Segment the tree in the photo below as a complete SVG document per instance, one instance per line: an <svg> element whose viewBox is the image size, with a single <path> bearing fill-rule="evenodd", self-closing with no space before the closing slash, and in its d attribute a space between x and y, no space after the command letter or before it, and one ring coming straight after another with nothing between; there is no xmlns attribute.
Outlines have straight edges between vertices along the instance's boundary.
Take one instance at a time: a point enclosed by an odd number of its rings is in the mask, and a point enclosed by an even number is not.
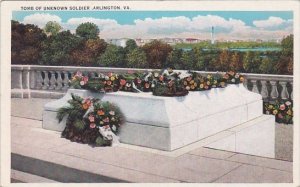
<svg viewBox="0 0 300 187"><path fill-rule="evenodd" d="M135 41L136 40L130 39L126 41L126 43L125 52L128 53L133 50L137 48L138 47Z"/></svg>
<svg viewBox="0 0 300 187"><path fill-rule="evenodd" d="M229 68L234 71L239 72L243 71L243 66L241 57L239 53L238 52L234 52L231 56Z"/></svg>
<svg viewBox="0 0 300 187"><path fill-rule="evenodd" d="M116 46L111 44L112 45L108 45L108 46L103 54L98 58L97 63L99 66L110 67L124 67L125 63L125 58L124 49L121 47Z"/></svg>
<svg viewBox="0 0 300 187"><path fill-rule="evenodd" d="M73 61L70 55L73 50L77 49L80 44L83 43L81 39L74 35L68 30L69 31L64 31L60 32L56 35L50 36L42 43L42 49L41 56L42 56L40 64L55 65L62 65L60 64L68 65L72 65Z"/></svg>
<svg viewBox="0 0 300 187"><path fill-rule="evenodd" d="M203 49L199 47L195 47L194 49L193 47L194 57L194 64L195 62L194 68L197 70L204 70L204 54L202 50Z"/></svg>
<svg viewBox="0 0 300 187"><path fill-rule="evenodd" d="M264 57L261 64L259 68L262 73L271 74L276 72L275 65L274 61L273 61L268 57Z"/></svg>
<svg viewBox="0 0 300 187"><path fill-rule="evenodd" d="M51 21L47 22L47 23L44 28L44 31L49 35L55 35L61 31L62 29L63 28L59 25L60 24L54 21Z"/></svg>
<svg viewBox="0 0 300 187"><path fill-rule="evenodd" d="M222 51L219 56L219 63L216 64L215 67L217 70L223 71L227 71L231 68L229 66L230 64L230 54L229 50L222 50Z"/></svg>
<svg viewBox="0 0 300 187"><path fill-rule="evenodd" d="M147 62L146 53L142 50L140 48L137 48L130 50L130 52L126 55L127 67L134 68L146 68L147 66Z"/></svg>
<svg viewBox="0 0 300 187"><path fill-rule="evenodd" d="M290 56L288 55L293 55L293 34L291 34L284 38L283 39L281 42L282 52L283 50L284 55Z"/></svg>
<svg viewBox="0 0 300 187"><path fill-rule="evenodd" d="M175 48L174 50L169 53L166 62L167 60L166 66L171 68L178 69L182 69L183 65L182 60L181 62L182 53L183 53L182 49L179 49Z"/></svg>
<svg viewBox="0 0 300 187"><path fill-rule="evenodd" d="M30 24L22 24L16 21L12 20L11 23L11 60L12 64L37 64L41 57L40 55L41 49L41 44L46 38L46 36L41 29L34 25Z"/></svg>
<svg viewBox="0 0 300 187"><path fill-rule="evenodd" d="M173 50L171 46L163 42L156 40L153 41L144 45L142 48L146 53L147 59L147 61L149 68L160 68L165 67L166 63L166 60L170 52Z"/></svg>
<svg viewBox="0 0 300 187"><path fill-rule="evenodd" d="M182 68L183 69L189 69L187 70L193 69L194 65L193 67L194 63L194 54L192 50L190 51L184 51L182 54L181 60L183 65Z"/></svg>
<svg viewBox="0 0 300 187"><path fill-rule="evenodd" d="M107 46L107 43L102 39L96 38L98 39L94 39L82 40L82 41L78 48L72 51L71 54L71 58L73 62L73 65L77 65L92 66L97 64L97 58L99 58L101 54L103 54Z"/></svg>
<svg viewBox="0 0 300 187"><path fill-rule="evenodd" d="M99 37L100 30L99 29L97 25L93 23L89 22L85 22L87 23L83 23L79 25L76 29L76 35L77 35L83 38L88 39L95 39Z"/></svg>
<svg viewBox="0 0 300 187"><path fill-rule="evenodd" d="M259 54L252 51L247 51L244 55L243 59L244 63L243 62L243 67L245 71L245 72L250 73L259 73L260 70L259 69L261 58L260 60Z"/></svg>

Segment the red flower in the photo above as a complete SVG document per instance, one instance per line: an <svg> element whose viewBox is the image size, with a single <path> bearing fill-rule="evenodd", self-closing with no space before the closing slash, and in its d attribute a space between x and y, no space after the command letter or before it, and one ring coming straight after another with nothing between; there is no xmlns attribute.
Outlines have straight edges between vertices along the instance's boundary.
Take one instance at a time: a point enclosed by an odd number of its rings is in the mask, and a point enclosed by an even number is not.
<svg viewBox="0 0 300 187"><path fill-rule="evenodd" d="M163 81L164 79L165 78L161 75L159 78L160 81Z"/></svg>
<svg viewBox="0 0 300 187"><path fill-rule="evenodd" d="M126 80L122 79L120 81L120 85L124 86L126 84Z"/></svg>

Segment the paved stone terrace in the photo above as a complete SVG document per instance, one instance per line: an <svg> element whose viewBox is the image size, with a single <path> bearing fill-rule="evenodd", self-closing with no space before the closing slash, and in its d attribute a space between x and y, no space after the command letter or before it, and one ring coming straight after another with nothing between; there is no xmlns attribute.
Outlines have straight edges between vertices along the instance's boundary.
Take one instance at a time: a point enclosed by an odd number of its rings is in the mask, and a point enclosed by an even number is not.
<svg viewBox="0 0 300 187"><path fill-rule="evenodd" d="M107 182L167 182L171 183L176 182L226 183L262 183L266 182L287 183L292 182L292 168L293 162L286 161L253 156L217 150L199 147L176 157L169 156L136 149L128 148L120 146L112 147L92 147L87 145L75 143L60 137L60 133L42 129L42 106L50 100L42 99L12 99L12 111L15 111L11 118L12 140L12 150L15 160L21 155L25 158L31 158L49 163L57 164L61 166L87 172L93 174L104 176L100 181ZM78 175L75 181L62 180L57 182L99 182L98 178L94 177L90 177L84 178L84 175ZM61 171L53 171L51 179L55 179L55 174L62 175L68 175L68 173L58 173ZM36 181L26 181L29 182L41 182L41 180ZM42 177L47 177L41 172Z"/></svg>

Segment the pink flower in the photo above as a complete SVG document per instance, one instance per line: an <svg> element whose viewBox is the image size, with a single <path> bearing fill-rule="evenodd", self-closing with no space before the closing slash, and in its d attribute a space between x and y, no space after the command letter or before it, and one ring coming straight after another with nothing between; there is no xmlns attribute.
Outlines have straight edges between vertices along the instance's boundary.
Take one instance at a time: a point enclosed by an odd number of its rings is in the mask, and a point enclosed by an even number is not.
<svg viewBox="0 0 300 187"><path fill-rule="evenodd" d="M110 111L109 114L111 115L115 115L115 112L114 111Z"/></svg>
<svg viewBox="0 0 300 187"><path fill-rule="evenodd" d="M164 79L165 78L161 75L159 78L160 81L163 81Z"/></svg>
<svg viewBox="0 0 300 187"><path fill-rule="evenodd" d="M95 117L92 115L91 114L88 118L90 122L95 122Z"/></svg>
<svg viewBox="0 0 300 187"><path fill-rule="evenodd" d="M285 110L285 105L283 104L280 105L280 110Z"/></svg>
<svg viewBox="0 0 300 187"><path fill-rule="evenodd" d="M139 84L143 81L141 79L137 79L137 83Z"/></svg>
<svg viewBox="0 0 300 187"><path fill-rule="evenodd" d="M283 117L284 116L280 113L279 112L278 116L281 120Z"/></svg>
<svg viewBox="0 0 300 187"><path fill-rule="evenodd" d="M86 76L84 76L82 80L83 80L85 84L88 82L88 77Z"/></svg>
<svg viewBox="0 0 300 187"><path fill-rule="evenodd" d="M109 75L108 76L110 77L114 74L111 72L107 74Z"/></svg>
<svg viewBox="0 0 300 187"><path fill-rule="evenodd" d="M96 124L94 123L90 123L90 128L95 128L96 126Z"/></svg>
<svg viewBox="0 0 300 187"><path fill-rule="evenodd" d="M82 75L83 74L79 71L77 72L76 72L75 76L81 77Z"/></svg>
<svg viewBox="0 0 300 187"><path fill-rule="evenodd" d="M106 123L110 122L109 121L109 118L107 116L103 121Z"/></svg>

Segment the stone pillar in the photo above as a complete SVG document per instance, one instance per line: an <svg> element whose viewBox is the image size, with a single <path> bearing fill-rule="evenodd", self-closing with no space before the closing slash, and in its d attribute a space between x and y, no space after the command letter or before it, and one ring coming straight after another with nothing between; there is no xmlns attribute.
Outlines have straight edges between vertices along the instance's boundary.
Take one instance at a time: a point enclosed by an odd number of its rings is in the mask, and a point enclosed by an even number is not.
<svg viewBox="0 0 300 187"><path fill-rule="evenodd" d="M256 93L260 93L259 92L257 85L257 80L253 79L254 80L251 80L252 85L253 84L252 92Z"/></svg>
<svg viewBox="0 0 300 187"><path fill-rule="evenodd" d="M272 87L271 94L271 98L274 99L278 98L279 94L278 92L277 85L276 81L270 81L270 83Z"/></svg>
<svg viewBox="0 0 300 187"><path fill-rule="evenodd" d="M263 80L261 82L262 86L261 90L261 94L263 98L263 99L267 99L269 96L268 90L267 87L267 81Z"/></svg>
<svg viewBox="0 0 300 187"><path fill-rule="evenodd" d="M287 82L283 81L279 81L279 83L282 87L281 96L282 99L288 99L289 97L289 93L288 93L286 85L287 85Z"/></svg>

